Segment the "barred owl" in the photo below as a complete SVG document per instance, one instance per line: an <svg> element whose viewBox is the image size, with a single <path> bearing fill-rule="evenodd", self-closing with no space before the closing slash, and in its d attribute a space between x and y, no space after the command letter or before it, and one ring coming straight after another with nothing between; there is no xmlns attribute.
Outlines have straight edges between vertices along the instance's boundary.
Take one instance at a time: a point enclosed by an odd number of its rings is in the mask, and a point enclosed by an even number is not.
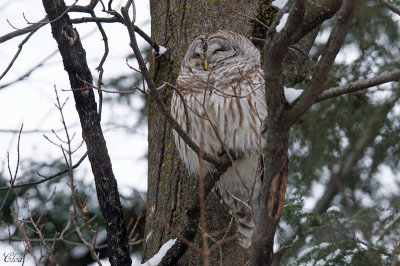
<svg viewBox="0 0 400 266"><path fill-rule="evenodd" d="M245 37L230 31L218 31L213 34L199 36L191 43L184 57L176 84L178 92L174 92L171 104L171 112L173 116L183 129L187 131L192 140L207 153L214 155L221 154L223 148L238 158L219 179L213 189L236 220L239 244L245 248L249 247L251 242L252 230L254 226L253 207L257 204L261 186L261 181L258 173L259 157L261 150L261 128L267 114L264 86L263 70L260 65L260 54L256 47ZM200 168L198 155L188 147L174 130L175 145L188 171L199 176ZM205 174L213 170L212 165L204 161L203 165Z"/></svg>

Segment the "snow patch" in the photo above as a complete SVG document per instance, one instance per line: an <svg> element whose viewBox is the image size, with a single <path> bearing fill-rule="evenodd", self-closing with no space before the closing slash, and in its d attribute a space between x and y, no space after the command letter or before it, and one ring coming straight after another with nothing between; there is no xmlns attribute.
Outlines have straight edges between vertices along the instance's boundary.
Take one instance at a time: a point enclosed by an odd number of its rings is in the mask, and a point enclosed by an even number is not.
<svg viewBox="0 0 400 266"><path fill-rule="evenodd" d="M330 206L332 207L328 208L327 212L340 212L340 208L336 206Z"/></svg>
<svg viewBox="0 0 400 266"><path fill-rule="evenodd" d="M289 14L290 13L287 13L283 14L283 15L279 23L276 27L276 31L278 32L282 32L281 31L284 27L286 24Z"/></svg>
<svg viewBox="0 0 400 266"><path fill-rule="evenodd" d="M319 248L324 249L330 246L330 244L326 242L321 243L319 244Z"/></svg>
<svg viewBox="0 0 400 266"><path fill-rule="evenodd" d="M173 246L177 239L175 238L176 239L171 239L166 242L160 249L157 254L156 254L149 260L143 264L139 264L142 266L155 266L159 264L169 249Z"/></svg>
<svg viewBox="0 0 400 266"><path fill-rule="evenodd" d="M271 4L279 8L280 9L281 9L287 4L288 0L276 0L271 3Z"/></svg>
<svg viewBox="0 0 400 266"><path fill-rule="evenodd" d="M290 104L300 97L301 93L302 95L303 90L299 90L292 88L286 88L285 86L284 90L284 94L287 102Z"/></svg>
<svg viewBox="0 0 400 266"><path fill-rule="evenodd" d="M164 54L164 52L165 54L168 49L166 47L159 45L159 53L158 51L159 55L160 55Z"/></svg>

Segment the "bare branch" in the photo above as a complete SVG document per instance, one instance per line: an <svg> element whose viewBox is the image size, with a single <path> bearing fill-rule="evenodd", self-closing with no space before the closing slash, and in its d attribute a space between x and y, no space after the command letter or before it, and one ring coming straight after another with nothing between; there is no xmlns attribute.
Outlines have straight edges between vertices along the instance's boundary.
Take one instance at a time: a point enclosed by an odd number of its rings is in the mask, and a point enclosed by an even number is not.
<svg viewBox="0 0 400 266"><path fill-rule="evenodd" d="M142 92L142 93L146 93L137 87L131 88L130 90L126 91L120 91L103 89L100 87L98 87L89 82L85 81L85 80L78 76L76 78L78 79L86 85L86 87L70 89L62 89L62 91L81 91L91 89L95 89L99 91L100 92L112 93L121 94L131 94L135 92L138 90Z"/></svg>
<svg viewBox="0 0 400 266"><path fill-rule="evenodd" d="M196 246L189 240L187 239L174 228L168 224L165 220L152 210L138 194L138 197L149 213L151 215L159 222L168 230L172 233L181 241L191 248L194 251L200 254L202 254L202 250Z"/></svg>
<svg viewBox="0 0 400 266"><path fill-rule="evenodd" d="M17 158L16 167L13 175L11 172L11 171L8 158L8 167L10 175L10 186L7 188L8 190L4 198L0 207L0 213L1 213L9 196L12 189L16 187L14 186L18 172L20 161L20 137L22 132L23 126L23 124L22 124L19 131L18 135L17 148ZM7 158L9 157L8 155Z"/></svg>
<svg viewBox="0 0 400 266"><path fill-rule="evenodd" d="M199 168L200 174L199 172L200 191L199 195L200 215L200 222L202 230L202 234L201 235L203 242L203 252L204 266L209 266L209 262L210 252L208 245L208 238L206 221L205 212L205 191L204 170L203 166L204 162L202 158L203 153L204 149L204 138L201 138L200 145L200 154L198 158L199 164Z"/></svg>
<svg viewBox="0 0 400 266"><path fill-rule="evenodd" d="M30 224L34 227L33 232L38 235L41 243L45 248L46 250L46 252L49 256L52 263L56 264L56 259L52 249L47 245L46 241L44 241L44 236L42 232L42 228L40 225L40 221L43 215L43 212L40 217L37 221L34 220L30 210L29 201L29 195L27 191L26 193L26 200L25 200L27 208L27 213L29 218ZM54 190L49 200L54 196L55 191Z"/></svg>
<svg viewBox="0 0 400 266"><path fill-rule="evenodd" d="M84 17L71 19L71 22L74 24L86 23L90 22L103 23L110 23L121 22L118 18L118 17L113 16L115 17Z"/></svg>
<svg viewBox="0 0 400 266"><path fill-rule="evenodd" d="M223 3L220 4L223 6L231 12L238 15L242 16L250 20L255 21L267 29L269 28L268 26L258 19L257 20L256 16L250 16L242 13Z"/></svg>
<svg viewBox="0 0 400 266"><path fill-rule="evenodd" d="M273 247L275 232L283 209L285 194L288 172L288 134L290 126L286 125L286 120L282 119L282 115L286 112L285 108L287 104L284 96L283 85L283 63L284 57L288 52L290 44L290 38L301 23L304 15L304 0L294 0L292 3L286 24L280 33L273 30L278 23L276 20L267 34L267 38L270 37L270 42L266 42L264 46L264 63L265 87L267 103L268 115L266 124L268 128L266 138L275 141L267 141L267 143L263 148L263 181L260 196L260 203L263 207L255 210L256 215L251 244L249 265L271 265L273 256Z"/></svg>
<svg viewBox="0 0 400 266"><path fill-rule="evenodd" d="M116 15L119 13L114 13L114 17L86 17L71 19L71 22L75 24L82 23L92 22L101 23L113 23L117 22L124 23L123 19L120 15ZM139 27L135 25L131 25L133 26L133 30L141 36L158 54L160 48L158 44L148 35Z"/></svg>
<svg viewBox="0 0 400 266"><path fill-rule="evenodd" d="M237 237L236 235L231 235L233 236L226 237L219 241L209 248L210 252L214 251L215 249L219 247L223 244L234 240L238 238Z"/></svg>
<svg viewBox="0 0 400 266"><path fill-rule="evenodd" d="M27 72L16 79L12 81L7 83L0 86L0 89L2 89L11 85L13 85L18 82L23 80L28 77L35 71L41 67L44 63L56 54L57 54L58 50L56 50L43 59L37 64L31 68ZM24 133L27 133L25 130Z"/></svg>
<svg viewBox="0 0 400 266"><path fill-rule="evenodd" d="M399 8L390 2L386 0L376 0L386 6L388 8L395 13L400 16L400 8Z"/></svg>
<svg viewBox="0 0 400 266"><path fill-rule="evenodd" d="M129 239L132 239L132 238L133 234L134 233L135 233L141 219L145 218L145 214L142 212L140 212L137 216L135 223L132 228L129 234ZM129 229L131 223L127 225ZM136 235L133 239L133 240L136 240ZM133 217L131 220L132 223L133 219Z"/></svg>
<svg viewBox="0 0 400 266"><path fill-rule="evenodd" d="M326 90L318 96L316 102L318 102L345 94L354 92L380 85L385 83L394 81L397 82L400 80L400 70L396 70L386 73L370 78L363 80L361 80L337 87Z"/></svg>
<svg viewBox="0 0 400 266"><path fill-rule="evenodd" d="M39 265L39 263L34 253L34 251L31 243L24 229L18 219L14 211L14 209L11 209L11 215L14 220L19 231L23 237L24 241L27 245L30 253L35 263L35 265Z"/></svg>
<svg viewBox="0 0 400 266"><path fill-rule="evenodd" d="M41 26L45 25L46 21L48 20L47 17L46 17L35 23L24 28L19 29L15 31L9 33L2 36L0 36L0 43L2 43L11 39L18 36L31 32L38 29L38 25L42 25Z"/></svg>
<svg viewBox="0 0 400 266"><path fill-rule="evenodd" d="M37 27L36 29L32 30L23 40L18 46L18 49L11 61L3 72L0 76L0 80L5 76L16 60L22 50L23 46L29 39L38 29Z"/></svg>
<svg viewBox="0 0 400 266"><path fill-rule="evenodd" d="M78 205L77 201L79 198L77 189L75 189L74 181L74 177L72 165L72 153L71 145L72 139L70 136L65 120L63 112L64 102L62 105L55 87L56 101L56 106L59 111L62 125L63 125L66 138L67 149L64 149L68 155L65 157L65 161L68 166L68 171L70 179L70 183L69 185L71 189L71 195L73 206L72 222L75 228L76 233L78 234L79 238L90 251L92 257L94 261L98 262L98 265L102 265L98 256L95 251L94 244L89 243L83 235L78 225L77 220L78 215L77 212L77 205ZM88 223L86 218L85 222L90 231L92 231ZM96 239L97 232L95 230L94 234Z"/></svg>
<svg viewBox="0 0 400 266"><path fill-rule="evenodd" d="M271 42L265 43L264 49L265 75L265 82L268 86L265 87L267 99L268 115L268 120L277 118L273 116L282 114L279 110L284 106L285 101L283 89L283 60L288 51L290 43L290 37L302 21L304 13L304 1L296 1L291 9L289 17L283 30L274 36ZM273 31L269 30L269 35L273 34ZM277 25L277 21L273 26Z"/></svg>
<svg viewBox="0 0 400 266"><path fill-rule="evenodd" d="M317 65L316 70L313 75L309 88L304 92L296 103L287 114L287 122L290 125L297 121L298 118L307 111L312 104L314 104L318 97L322 92L327 81L330 70L339 51L342 46L344 40L347 32L347 28L350 22L351 17L357 1L353 0L344 0L338 13L338 17L330 35L325 51L322 56Z"/></svg>
<svg viewBox="0 0 400 266"><path fill-rule="evenodd" d="M0 43L4 42L17 36L19 36L25 34L29 32L35 31L44 26L59 19L60 18L69 11L75 9L73 8L78 1L79 0L75 0L75 2L70 6L61 14L57 17L50 21L49 21L47 16L39 21L31 25L24 28L18 29L15 31L9 33L0 37ZM16 27L11 26L14 28Z"/></svg>
<svg viewBox="0 0 400 266"><path fill-rule="evenodd" d="M97 85L98 88L101 88L102 84L102 80L104 69L103 70L103 65L108 55L109 51L108 38L100 22L96 22L96 24L102 36L104 45L104 53L96 69L99 73ZM101 119L103 102L102 91L98 89L99 101L99 105L98 110L100 119ZM97 18L93 10L91 10L90 13L93 18Z"/></svg>
<svg viewBox="0 0 400 266"><path fill-rule="evenodd" d="M324 21L330 18L336 14L342 4L342 0L320 0L316 1L306 1L305 8L305 13L303 21L300 25L298 25L296 30L292 36L290 43L295 44L314 29L319 27Z"/></svg>
<svg viewBox="0 0 400 266"><path fill-rule="evenodd" d="M36 174L43 178L42 180L26 183L13 185L13 188L19 188L32 186L40 184L48 181L54 178L62 175L69 172L69 168L64 170L63 170L54 174L50 176L45 176L39 173ZM72 169L74 169L78 167L84 160L87 156L87 152L85 152L85 153L72 167ZM10 189L10 187L2 187L1 186L0 191Z"/></svg>

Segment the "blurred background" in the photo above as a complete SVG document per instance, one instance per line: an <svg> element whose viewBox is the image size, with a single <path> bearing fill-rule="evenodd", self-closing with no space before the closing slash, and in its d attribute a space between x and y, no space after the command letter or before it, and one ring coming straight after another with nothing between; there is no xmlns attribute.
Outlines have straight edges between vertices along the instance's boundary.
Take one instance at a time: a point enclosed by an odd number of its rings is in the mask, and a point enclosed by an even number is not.
<svg viewBox="0 0 400 266"><path fill-rule="evenodd" d="M75 135L72 144L73 149L78 148L82 141L81 130L67 74L64 70L56 41L52 38L50 25L46 25L38 30L26 43L17 59L8 72L0 81L0 187L9 186L8 156L12 172L17 165L17 154L18 133L23 123L19 149L20 163L16 184L28 183L42 179L36 173L46 176L52 175L66 168L64 158L60 148L47 140L44 136L59 144L58 136L65 139L65 134L59 113L56 107L55 87L61 102L66 101L63 112L70 136ZM103 93L102 126L115 175L117 179L127 222L145 210L138 202L137 192L144 197L147 186L147 152L146 97L138 91L132 94ZM71 192L67 184L69 180L68 173L39 185L15 190L15 194L9 197L1 214L0 229L0 239L7 239L9 232L14 232L15 226L11 225L10 208L14 207L21 218L26 215L25 204L25 196L28 191L32 208L37 211L41 208L45 215L46 227L45 232L51 239L56 231L60 232L67 222L71 203ZM128 90L135 86L142 86L141 77L126 64L135 67L126 27L119 23L104 23L103 27L108 37L109 47L109 54L104 65L103 88L116 91ZM0 1L0 36L27 26L44 18L45 14L41 1ZM74 25L81 37L89 66L96 85L98 78L97 68L104 51L102 37L95 23L83 23ZM103 223L99 212L93 178L87 158L74 172L75 182L81 196L86 200L90 215L98 215L97 219L99 224ZM57 249L62 256L64 265L87 265L91 258L85 247L66 248L61 244ZM20 43L27 35L22 35L0 44L0 76L7 67L17 51ZM136 1L136 24L150 36L150 14L148 1ZM0 252L23 252L24 248L21 242L12 242L2 241ZM80 159L86 150L84 143L73 155L74 164ZM138 37L140 47L145 55L150 54L150 48L142 38ZM126 1L113 1L113 8L119 11ZM99 231L98 242L104 242L105 231ZM70 13L70 18L88 16L81 13ZM96 9L98 16L106 16L99 5ZM2 202L7 191L0 191L0 201ZM51 195L55 191L53 199L44 205L43 204ZM87 5L90 1L80 1L76 4ZM31 265L27 255L25 265ZM72 4L76 1L66 1L67 6Z"/></svg>
<svg viewBox="0 0 400 266"><path fill-rule="evenodd" d="M400 107L399 103L400 91L398 83L391 83L352 94L325 101L314 106L293 128L291 134L289 181L287 192L287 203L276 239L277 256L282 265L388 265L396 255L396 247L400 247L400 214L399 210L400 180ZM59 113L54 104L56 100L55 87L62 102L66 101L63 112L70 135L75 134L72 146L79 149L72 156L76 163L86 151L81 136L80 126L67 75L63 68L57 45L50 32L50 26L46 25L38 30L24 45L21 53L6 75L0 81L0 187L7 187L19 160L16 185L41 180L37 173L48 176L66 168L64 157L59 148L46 139L44 135L56 143L65 136ZM147 182L147 108L147 99L139 91L131 94L103 93L102 127L122 198L126 219L131 228L144 208L138 203L137 193L145 197ZM335 87L399 68L399 17L375 1L363 0L356 11L343 48L332 71L328 86ZM43 214L43 233L50 242L56 231L61 232L68 222L71 199L68 175L62 175L42 184L15 189L4 202L7 190L0 190L0 201L4 204L0 219L0 253L23 252L25 248L10 213L12 207L20 218L27 216L26 199L28 192L31 211L36 214ZM141 76L127 65L135 66L125 26L117 23L102 23L109 40L110 52L104 65L103 88L108 90L123 91L142 84ZM0 36L44 18L45 14L40 1L15 0L0 2ZM103 224L99 210L90 166L87 159L74 171L75 183L94 223ZM104 52L102 37L94 23L75 24L80 35L95 83L98 78L97 66ZM70 233L64 238L71 242L59 241L54 246L60 265L87 265L93 262L86 247L70 243L79 241L76 235ZM310 73L323 50L332 26L332 21L327 21L323 26L311 51L306 74ZM8 66L25 35L0 43L0 75ZM136 1L136 24L150 35L150 14L148 1ZM140 259L140 243L131 246L136 265ZM138 36L143 55L149 56L151 51L148 45ZM104 244L105 230L99 227L98 244ZM305 73L302 82L295 87L306 89L308 78ZM118 11L125 2L114 0L113 8ZM139 239L143 239L143 222L136 231ZM38 257L44 252L36 242ZM78 5L87 5L90 1L79 0ZM18 152L18 134L23 123ZM28 255L25 265L33 265ZM69 14L80 18L83 14ZM96 11L101 16L101 5ZM66 1L69 6L75 1ZM106 256L102 248L101 257Z"/></svg>

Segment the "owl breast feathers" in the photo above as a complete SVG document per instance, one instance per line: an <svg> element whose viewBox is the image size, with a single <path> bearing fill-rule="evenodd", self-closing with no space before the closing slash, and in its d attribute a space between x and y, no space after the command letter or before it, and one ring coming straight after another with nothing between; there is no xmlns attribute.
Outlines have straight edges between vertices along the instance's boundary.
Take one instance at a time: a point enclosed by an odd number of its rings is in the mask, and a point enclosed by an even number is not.
<svg viewBox="0 0 400 266"><path fill-rule="evenodd" d="M260 54L256 47L245 37L230 31L219 31L210 35L202 35L196 38L190 45L181 65L181 70L176 83L179 93L174 92L171 104L171 113L183 129L187 131L192 140L207 153L217 155L222 149L238 158L234 163L221 177L214 187L214 191L228 208L231 214L235 217L238 227L238 236L239 242L243 247L248 248L251 242L252 230L254 226L253 209L258 200L261 183L258 169L262 143L261 132L263 123L267 115L263 73L260 63ZM199 158L174 131L175 142L178 151L189 172L199 176ZM205 173L212 170L212 166L208 162L203 162Z"/></svg>

